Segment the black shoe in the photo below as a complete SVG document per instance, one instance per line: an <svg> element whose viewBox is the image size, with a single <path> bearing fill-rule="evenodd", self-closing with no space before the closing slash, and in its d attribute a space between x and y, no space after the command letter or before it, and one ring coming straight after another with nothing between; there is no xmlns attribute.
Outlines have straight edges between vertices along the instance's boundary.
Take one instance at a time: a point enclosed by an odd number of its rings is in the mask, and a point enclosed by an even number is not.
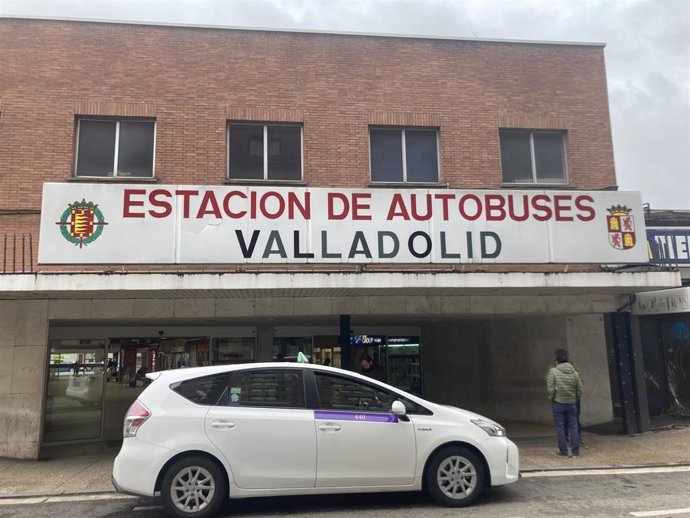
<svg viewBox="0 0 690 518"><path fill-rule="evenodd" d="M557 451L556 456L559 457L568 458L569 456L569 455L564 453L558 452Z"/></svg>

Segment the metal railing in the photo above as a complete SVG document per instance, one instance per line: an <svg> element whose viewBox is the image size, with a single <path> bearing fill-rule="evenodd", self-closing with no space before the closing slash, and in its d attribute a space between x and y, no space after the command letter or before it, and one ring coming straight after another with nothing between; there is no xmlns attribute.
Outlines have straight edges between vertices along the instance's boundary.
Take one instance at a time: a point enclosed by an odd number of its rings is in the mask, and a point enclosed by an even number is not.
<svg viewBox="0 0 690 518"><path fill-rule="evenodd" d="M2 274L29 273L34 273L33 248L33 238L31 233L18 233L8 234L6 233L2 235Z"/></svg>

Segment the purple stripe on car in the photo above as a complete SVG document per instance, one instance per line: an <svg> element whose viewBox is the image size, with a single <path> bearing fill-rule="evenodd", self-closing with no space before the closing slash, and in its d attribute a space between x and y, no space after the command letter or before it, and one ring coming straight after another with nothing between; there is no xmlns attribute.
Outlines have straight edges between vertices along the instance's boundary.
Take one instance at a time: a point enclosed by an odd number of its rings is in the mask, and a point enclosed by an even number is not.
<svg viewBox="0 0 690 518"><path fill-rule="evenodd" d="M332 420L349 421L372 422L377 422L398 423L398 416L392 414L382 413L363 412L341 411L334 411L314 410L314 416L316 420Z"/></svg>

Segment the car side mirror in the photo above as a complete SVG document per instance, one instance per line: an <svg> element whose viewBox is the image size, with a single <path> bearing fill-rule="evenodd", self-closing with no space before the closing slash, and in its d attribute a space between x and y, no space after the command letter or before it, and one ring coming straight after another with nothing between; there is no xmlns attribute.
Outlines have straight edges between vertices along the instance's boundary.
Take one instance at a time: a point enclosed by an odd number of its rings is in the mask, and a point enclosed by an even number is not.
<svg viewBox="0 0 690 518"><path fill-rule="evenodd" d="M391 409L391 413L394 415L398 416L402 416L406 415L406 408L403 402L399 400L397 400L392 403Z"/></svg>

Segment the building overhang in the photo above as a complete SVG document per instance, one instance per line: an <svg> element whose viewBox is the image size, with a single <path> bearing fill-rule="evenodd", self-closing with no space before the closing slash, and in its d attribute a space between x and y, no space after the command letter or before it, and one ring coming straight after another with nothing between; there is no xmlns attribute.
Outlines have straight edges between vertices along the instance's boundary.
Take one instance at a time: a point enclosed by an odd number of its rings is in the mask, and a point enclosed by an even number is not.
<svg viewBox="0 0 690 518"><path fill-rule="evenodd" d="M413 272L298 272L247 273L55 273L13 274L0 276L0 299L10 300L27 299L149 298L154 299L183 298L318 297L342 297L376 295L419 296L436 296L570 295L622 295L679 287L681 283L678 271L596 272L554 273L518 272L503 273Z"/></svg>

